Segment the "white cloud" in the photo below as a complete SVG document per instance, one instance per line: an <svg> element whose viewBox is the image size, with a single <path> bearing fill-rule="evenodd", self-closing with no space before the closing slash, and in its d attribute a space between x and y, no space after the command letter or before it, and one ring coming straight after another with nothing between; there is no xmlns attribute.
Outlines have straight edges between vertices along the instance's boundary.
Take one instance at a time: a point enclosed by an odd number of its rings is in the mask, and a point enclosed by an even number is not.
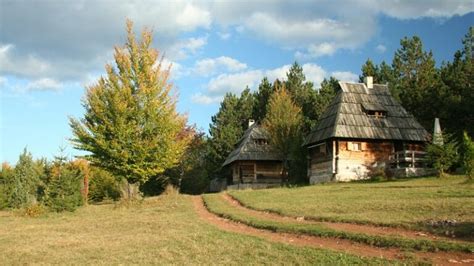
<svg viewBox="0 0 474 266"><path fill-rule="evenodd" d="M392 17L400 19L415 19L424 17L441 18L445 18L457 15L463 15L468 13L474 11L474 5L471 1L459 0L445 0L423 1L408 1L393 0L389 1L383 1L375 3L378 11Z"/></svg>
<svg viewBox="0 0 474 266"><path fill-rule="evenodd" d="M247 65L238 61L238 60L225 56L214 58L208 58L200 60L196 62L193 71L197 74L203 76L209 76L218 72L235 72L243 70L247 68Z"/></svg>
<svg viewBox="0 0 474 266"><path fill-rule="evenodd" d="M219 32L217 33L220 38L220 39L225 40L226 40L230 39L231 35L231 33L227 32Z"/></svg>
<svg viewBox="0 0 474 266"><path fill-rule="evenodd" d="M332 72L331 75L341 81L353 82L357 82L359 78L358 75L355 74L351 72L345 71L334 71L336 72Z"/></svg>
<svg viewBox="0 0 474 266"><path fill-rule="evenodd" d="M236 94L240 94L247 86L253 90L257 88L263 77L267 77L272 83L275 79L286 80L287 74L292 65L284 65L280 67L272 69L266 69L250 70L237 73L230 73L222 74L210 80L206 87L206 91L203 93L199 93L192 96L192 101L201 104L209 104L218 102L223 99L225 93L230 92ZM315 88L319 88L322 81L331 75L346 81L356 81L358 76L350 72L342 71L329 73L320 66L312 63L307 63L302 65L303 71L306 77L306 80L313 82Z"/></svg>
<svg viewBox="0 0 474 266"><path fill-rule="evenodd" d="M189 38L185 40L182 40L177 42L166 51L165 52L167 56L168 57L174 60L182 60L186 58L190 55L194 55L207 44L207 36L202 36L204 37L194 38Z"/></svg>
<svg viewBox="0 0 474 266"><path fill-rule="evenodd" d="M247 86L254 88L258 82L263 76L263 72L260 70L252 70L233 74L222 74L210 80L208 84L208 92L213 95L222 95L227 92L231 92L237 94L241 92Z"/></svg>
<svg viewBox="0 0 474 266"><path fill-rule="evenodd" d="M211 16L209 11L203 9L195 6L189 3L185 7L182 13L177 16L176 20L178 25L182 27L183 30L193 30L199 27L209 28L211 21Z"/></svg>
<svg viewBox="0 0 474 266"><path fill-rule="evenodd" d="M42 78L30 82L25 86L25 90L28 91L56 91L60 90L63 86L63 84L53 79L49 78Z"/></svg>
<svg viewBox="0 0 474 266"><path fill-rule="evenodd" d="M314 64L308 63L301 66L303 67L303 71L305 75L307 80L313 82L314 86L319 89L321 83L327 75L327 73L321 66Z"/></svg>
<svg viewBox="0 0 474 266"><path fill-rule="evenodd" d="M204 95L201 93L196 93L198 94L194 94L191 98L192 102L200 104L206 105L214 103L218 103L222 101L223 97L221 96L213 96L215 97Z"/></svg>
<svg viewBox="0 0 474 266"><path fill-rule="evenodd" d="M380 44L376 46L375 50L379 53L384 53L386 50L387 49L386 46L385 46L381 44Z"/></svg>

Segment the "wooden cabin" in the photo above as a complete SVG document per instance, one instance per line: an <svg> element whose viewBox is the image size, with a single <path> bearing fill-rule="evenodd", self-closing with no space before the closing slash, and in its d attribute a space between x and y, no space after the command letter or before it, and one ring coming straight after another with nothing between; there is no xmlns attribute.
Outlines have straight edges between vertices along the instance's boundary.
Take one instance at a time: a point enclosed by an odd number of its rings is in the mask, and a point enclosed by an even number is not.
<svg viewBox="0 0 474 266"><path fill-rule="evenodd" d="M378 168L397 176L413 176L424 175L430 172L425 163L424 145L430 140L430 135L416 120L413 115L409 114L391 95L387 85L372 84L372 78L368 77L366 83L355 83L339 82L340 89L332 102L321 116L316 127L307 137L304 144L308 149L308 176L311 183L334 181L348 181L366 178Z"/></svg>
<svg viewBox="0 0 474 266"><path fill-rule="evenodd" d="M236 149L231 152L226 160L223 164L223 167L231 167L233 185L234 184L259 183L281 183L282 163L282 159L269 144L267 133L264 128L255 123L251 120L249 123L249 127L245 132L243 136L236 145Z"/></svg>

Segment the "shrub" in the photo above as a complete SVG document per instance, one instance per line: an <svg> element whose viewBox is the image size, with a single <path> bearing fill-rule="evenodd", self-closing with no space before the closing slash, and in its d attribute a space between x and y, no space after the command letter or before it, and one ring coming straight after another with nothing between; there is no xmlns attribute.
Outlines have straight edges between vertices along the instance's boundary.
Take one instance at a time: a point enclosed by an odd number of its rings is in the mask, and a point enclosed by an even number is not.
<svg viewBox="0 0 474 266"><path fill-rule="evenodd" d="M474 177L474 143L470 137L468 136L467 132L464 132L463 137L463 159L462 157L463 166L465 170L467 176L471 179Z"/></svg>
<svg viewBox="0 0 474 266"><path fill-rule="evenodd" d="M19 160L12 172L6 176L5 186L7 190L6 194L8 207L15 208L27 207L37 202L37 193L40 182L39 175L33 161L32 155L25 148L23 152L19 157Z"/></svg>
<svg viewBox="0 0 474 266"><path fill-rule="evenodd" d="M88 200L91 202L100 202L106 200L111 199L115 201L120 198L120 191L119 184L112 174L107 171L97 167L91 167L91 178L89 182L89 187Z"/></svg>
<svg viewBox="0 0 474 266"><path fill-rule="evenodd" d="M429 161L431 162L433 166L438 172L438 176L442 177L447 170L458 160L458 145L451 135L443 134L444 144L429 144L427 148L428 156Z"/></svg>
<svg viewBox="0 0 474 266"><path fill-rule="evenodd" d="M50 182L47 186L45 204L50 210L58 212L65 211L74 211L77 207L82 205L83 202L81 192L81 185L82 177L80 171L70 163L67 163L64 157L57 157L53 165Z"/></svg>

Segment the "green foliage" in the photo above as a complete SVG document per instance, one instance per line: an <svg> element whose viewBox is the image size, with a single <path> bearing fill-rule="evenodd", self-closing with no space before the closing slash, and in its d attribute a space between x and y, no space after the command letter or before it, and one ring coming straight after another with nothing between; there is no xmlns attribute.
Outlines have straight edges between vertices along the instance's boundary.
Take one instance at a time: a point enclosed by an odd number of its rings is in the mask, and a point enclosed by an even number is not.
<svg viewBox="0 0 474 266"><path fill-rule="evenodd" d="M317 108L314 107L317 105L318 97L317 91L313 87L313 83L306 81L306 78L303 72L303 69L296 61L289 70L287 74L287 81L284 83L289 95L293 101L301 110L302 119L302 123L301 128L304 133L309 133L316 123L319 115L321 114ZM282 86L278 86L277 89Z"/></svg>
<svg viewBox="0 0 474 266"><path fill-rule="evenodd" d="M405 38L400 41L401 47L395 53L392 64L394 72L394 90L399 92L400 99L402 104L410 113L415 114L419 122L426 128L431 128L434 117L439 117L439 107L442 103L443 87L436 68L432 52L428 52L424 51L421 39L416 36L409 38Z"/></svg>
<svg viewBox="0 0 474 266"><path fill-rule="evenodd" d="M267 111L267 114L263 122L263 127L268 131L270 143L279 153L283 159L284 172L289 170L289 161L300 161L302 156L299 156L302 150L301 146L303 141L302 126L303 117L301 112L301 108L296 105L292 100L285 87L280 88L271 96ZM285 173L282 177L282 181L286 178Z"/></svg>
<svg viewBox="0 0 474 266"><path fill-rule="evenodd" d="M53 163L52 170L52 175L47 186L45 201L45 204L50 210L58 212L65 211L73 211L78 207L82 205L83 201L81 193L81 186L82 176L80 170L70 162L67 162L65 156L58 156Z"/></svg>
<svg viewBox="0 0 474 266"><path fill-rule="evenodd" d="M25 148L23 152L20 156L17 164L12 172L5 171L5 187L7 191L7 205L12 208L16 208L27 207L37 202L37 193L40 182L38 173L33 161L32 155Z"/></svg>
<svg viewBox="0 0 474 266"><path fill-rule="evenodd" d="M158 60L159 52L151 47L152 39L151 31L143 30L141 41L137 42L132 31L132 22L127 21L127 41L124 47L116 47L114 56L116 68L106 64L107 77L100 78L95 85L88 87L83 103L86 113L81 120L70 118L70 124L74 136L73 141L75 148L90 152L86 158L94 164L108 170L116 176L125 178L130 183L143 183L151 177L160 175L167 169L176 165L179 161L189 142L190 137L184 134L186 119L175 111L176 97L172 96L173 87L168 81L170 68L164 69L162 59Z"/></svg>
<svg viewBox="0 0 474 266"><path fill-rule="evenodd" d="M274 87L272 86L271 82L269 82L268 78L264 77L260 83L257 91L254 93L255 101L253 113L253 117L256 121L261 122L264 118L266 114L267 105L270 98L270 97L274 91Z"/></svg>
<svg viewBox="0 0 474 266"><path fill-rule="evenodd" d="M244 131L240 120L242 116L240 115L238 110L239 100L234 94L227 93L220 105L218 113L211 118L212 122L210 125L209 131L211 138L209 141L209 152L207 156L208 164L207 168L211 177L222 177L223 173L221 166L230 152L233 150L234 146L243 134Z"/></svg>
<svg viewBox="0 0 474 266"><path fill-rule="evenodd" d="M206 168L207 141L203 133L197 133L194 137L184 156L180 165L182 176L181 181L179 187L181 193L192 194L201 194L207 191L210 182Z"/></svg>
<svg viewBox="0 0 474 266"><path fill-rule="evenodd" d="M462 160L463 162L463 166L467 176L471 179L474 178L474 143L467 133L468 132L464 132L463 135L463 156Z"/></svg>
<svg viewBox="0 0 474 266"><path fill-rule="evenodd" d="M96 167L91 167L91 178L89 184L89 189L88 200L92 202L100 202L109 199L116 201L120 198L120 192L119 183L115 177L107 171Z"/></svg>
<svg viewBox="0 0 474 266"><path fill-rule="evenodd" d="M458 143L454 140L452 135L447 134L443 134L444 145L430 144L427 147L428 159L432 164L434 168L438 171L438 176L442 177L449 168L457 162L458 158Z"/></svg>

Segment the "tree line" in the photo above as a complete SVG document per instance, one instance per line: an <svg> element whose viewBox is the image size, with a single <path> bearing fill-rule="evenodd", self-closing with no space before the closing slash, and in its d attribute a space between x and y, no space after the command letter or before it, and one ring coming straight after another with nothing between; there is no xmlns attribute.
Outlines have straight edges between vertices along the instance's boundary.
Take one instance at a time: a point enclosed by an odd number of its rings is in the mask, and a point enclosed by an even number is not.
<svg viewBox="0 0 474 266"><path fill-rule="evenodd" d="M223 163L247 128L249 119L254 119L269 131L271 144L280 152L284 160L289 182L306 182L306 149L301 146L303 139L316 125L319 118L339 90L338 80L332 77L326 79L318 86L307 80L300 65L295 62L288 71L286 79L271 81L264 77L254 92L248 86L238 95L226 93L217 113L212 116L208 135L187 124L187 118L176 111L176 94L169 80L170 66L165 66L159 52L151 47L152 35L150 30L144 29L139 40L135 38L132 21L127 21L127 40L124 46L115 47L115 65L106 65L106 75L87 88L83 102L85 113L82 118L69 118L73 136L71 141L76 149L89 152L79 160L68 160L62 155L49 162L43 159L36 160L25 150L15 167L3 164L0 178L0 207L18 208L41 205L56 211L71 210L89 201L106 199L133 198L136 194L155 195L160 193L171 183L184 193L197 194L207 191L210 179L229 177L228 169L222 168ZM474 134L473 119L474 31L471 27L462 42L464 47L455 53L452 62L443 62L440 67L436 66L432 52L424 50L421 39L416 36L402 39L390 65L384 61L378 65L369 59L362 66L360 79L372 75L376 83L387 83L393 94L409 112L413 114L427 130L431 130L434 117L439 117L446 132L450 132L459 141ZM460 150L464 155L471 146L472 142ZM277 137L275 132L287 132ZM472 161L472 155L463 158Z"/></svg>

